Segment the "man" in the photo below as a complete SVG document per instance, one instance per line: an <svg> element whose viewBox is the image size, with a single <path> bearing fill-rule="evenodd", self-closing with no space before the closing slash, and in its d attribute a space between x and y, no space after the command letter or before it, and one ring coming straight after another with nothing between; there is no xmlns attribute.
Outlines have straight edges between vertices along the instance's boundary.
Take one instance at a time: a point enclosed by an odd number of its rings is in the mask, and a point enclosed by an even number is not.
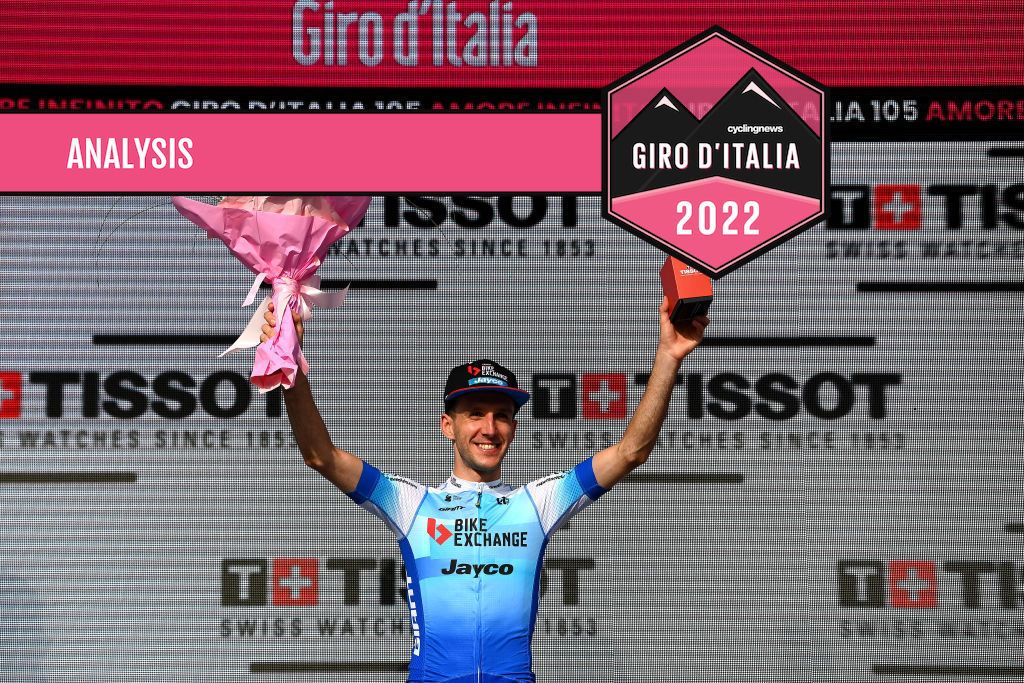
<svg viewBox="0 0 1024 683"><path fill-rule="evenodd" d="M453 444L452 476L438 488L429 487L401 477L384 474L356 456L334 446L303 374L285 394L288 415L305 463L327 478L356 502L385 521L398 538L407 575L409 609L414 639L408 679L410 683L533 683L530 646L536 616L543 552L552 533L645 461L657 442L681 360L700 343L709 320L703 316L679 328L670 323L666 299L660 308L660 338L649 382L620 442L605 449L566 472L555 473L515 489L501 480L501 466L517 430L516 412L529 398L512 372L491 360L478 360L453 368L446 383L440 430ZM272 308L265 316L264 339L272 333L276 322ZM304 332L301 322L293 312L300 341Z"/></svg>

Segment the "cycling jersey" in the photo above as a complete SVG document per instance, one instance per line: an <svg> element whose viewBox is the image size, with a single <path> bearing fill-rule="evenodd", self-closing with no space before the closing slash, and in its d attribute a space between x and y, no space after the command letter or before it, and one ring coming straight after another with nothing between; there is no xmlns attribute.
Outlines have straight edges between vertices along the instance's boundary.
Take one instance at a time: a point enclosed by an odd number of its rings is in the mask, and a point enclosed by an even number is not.
<svg viewBox="0 0 1024 683"><path fill-rule="evenodd" d="M555 473L514 489L500 480L482 484L452 477L440 487L427 487L403 477L385 474L365 462L356 490L349 495L358 504L381 518L396 533L406 569L409 607L414 639L408 683L534 683L530 644L536 619L543 553L551 534L577 513L606 492L596 481L590 458L568 471Z"/></svg>

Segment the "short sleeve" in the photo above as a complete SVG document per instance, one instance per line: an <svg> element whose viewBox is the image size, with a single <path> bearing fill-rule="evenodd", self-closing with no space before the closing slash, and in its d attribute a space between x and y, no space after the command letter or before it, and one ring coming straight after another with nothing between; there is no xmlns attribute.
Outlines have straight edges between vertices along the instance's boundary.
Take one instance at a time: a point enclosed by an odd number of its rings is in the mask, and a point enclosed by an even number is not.
<svg viewBox="0 0 1024 683"><path fill-rule="evenodd" d="M407 534L420 504L426 494L426 486L403 477L383 473L365 461L356 489L347 495L357 504L382 519L401 540Z"/></svg>
<svg viewBox="0 0 1024 683"><path fill-rule="evenodd" d="M597 483L591 457L570 470L552 474L534 481L526 485L526 489L536 508L545 536L549 536L560 528L573 516L596 500L607 491Z"/></svg>

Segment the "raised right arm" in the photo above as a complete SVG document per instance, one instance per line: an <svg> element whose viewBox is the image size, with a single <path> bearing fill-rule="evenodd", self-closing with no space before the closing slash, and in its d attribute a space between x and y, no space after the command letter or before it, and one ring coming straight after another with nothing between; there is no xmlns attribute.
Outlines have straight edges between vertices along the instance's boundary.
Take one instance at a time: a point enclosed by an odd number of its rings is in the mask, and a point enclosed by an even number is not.
<svg viewBox="0 0 1024 683"><path fill-rule="evenodd" d="M351 493L355 491L363 471L363 460L351 453L334 446L322 417L315 403L308 380L304 374L298 371L294 387L284 391L285 405L294 436L306 465L317 471L345 493ZM276 322L272 302L265 316L266 323L262 329L262 342L271 335ZM303 337L303 324L297 313L292 312L300 344Z"/></svg>
<svg viewBox="0 0 1024 683"><path fill-rule="evenodd" d="M304 374L298 371L294 386L288 390L284 391L284 395L287 412L294 436L306 465L317 471L345 493L352 493L356 488L363 470L363 460L349 452L334 446L322 417L314 401L308 380Z"/></svg>

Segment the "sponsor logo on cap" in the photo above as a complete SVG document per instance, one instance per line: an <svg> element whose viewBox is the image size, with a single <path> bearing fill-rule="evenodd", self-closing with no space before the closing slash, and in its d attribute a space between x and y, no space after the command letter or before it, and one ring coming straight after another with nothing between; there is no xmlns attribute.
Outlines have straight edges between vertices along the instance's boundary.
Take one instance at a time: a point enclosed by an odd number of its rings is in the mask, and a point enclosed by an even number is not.
<svg viewBox="0 0 1024 683"><path fill-rule="evenodd" d="M469 380L467 385L471 386L483 384L503 386L507 386L507 382L497 378L498 377L478 377Z"/></svg>
<svg viewBox="0 0 1024 683"><path fill-rule="evenodd" d="M489 364L482 364L480 370L483 375L499 378L507 382L508 378L507 375L497 371L493 365Z"/></svg>

